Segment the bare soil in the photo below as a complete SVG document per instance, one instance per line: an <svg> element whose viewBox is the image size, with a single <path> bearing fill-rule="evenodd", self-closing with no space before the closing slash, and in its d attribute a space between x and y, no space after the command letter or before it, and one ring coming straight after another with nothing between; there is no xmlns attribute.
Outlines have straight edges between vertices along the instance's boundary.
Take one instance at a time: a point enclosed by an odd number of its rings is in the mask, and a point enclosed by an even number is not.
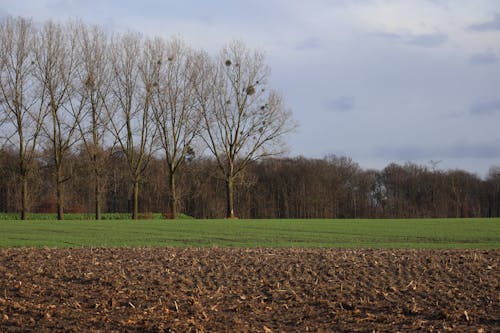
<svg viewBox="0 0 500 333"><path fill-rule="evenodd" d="M500 297L499 272L500 250L368 250L308 249L203 249L155 248L85 249L0 249L0 332L129 332L248 331L257 332L332 331L341 332L404 331L443 332L448 331L485 332L500 331Z"/></svg>

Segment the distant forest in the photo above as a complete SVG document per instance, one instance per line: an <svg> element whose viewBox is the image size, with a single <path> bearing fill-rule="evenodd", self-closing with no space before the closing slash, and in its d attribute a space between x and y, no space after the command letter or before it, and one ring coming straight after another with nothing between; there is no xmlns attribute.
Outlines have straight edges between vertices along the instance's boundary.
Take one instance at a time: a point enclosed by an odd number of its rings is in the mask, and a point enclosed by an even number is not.
<svg viewBox="0 0 500 333"><path fill-rule="evenodd" d="M403 165L391 164L381 170L364 170L351 159L332 155L323 159L293 158L269 158L252 163L236 181L235 204L237 215L241 218L365 218L462 217L500 217L500 168L492 168L485 180L463 170L434 170L428 167L409 163ZM217 171L216 161L212 158L199 157L187 160L177 178L179 211L197 218L219 218L226 215L226 192L225 181ZM64 183L66 212L94 212L93 170L84 151L70 154L66 157L64 174L66 179ZM132 212L133 190L129 180L126 158L120 154L113 154L107 162L103 177L102 208L105 212ZM165 180L168 176L165 166L165 160L153 158L142 180L139 198L139 208L142 213L155 212L168 212L168 189ZM41 153L29 181L30 185L29 210L33 212L56 212L54 179L49 152ZM15 151L0 151L0 212L19 212L20 196Z"/></svg>
<svg viewBox="0 0 500 333"><path fill-rule="evenodd" d="M28 212L55 212L58 219L64 219L64 212L93 212L98 220L103 212L130 212L133 218L140 218L140 213L161 212L172 219L180 212L198 218L364 218L387 217L461 217L500 216L500 168L492 168L486 180L461 170L443 171L413 164L399 165L391 164L381 171L364 170L348 157L329 156L323 159L283 158L286 136L295 129L296 125L280 94L269 86L270 72L262 52L247 48L243 42L235 41L223 47L217 55L194 49L178 38L150 38L132 32L108 34L102 28L78 22L35 24L29 19L8 17L0 19L0 212L19 212L22 219L28 218Z"/></svg>

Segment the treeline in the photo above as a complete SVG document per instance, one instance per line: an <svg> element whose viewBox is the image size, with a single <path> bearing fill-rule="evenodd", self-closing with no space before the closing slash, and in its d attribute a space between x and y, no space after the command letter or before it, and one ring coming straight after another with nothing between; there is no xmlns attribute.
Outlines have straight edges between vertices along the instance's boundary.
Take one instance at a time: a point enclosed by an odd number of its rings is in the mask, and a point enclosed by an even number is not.
<svg viewBox="0 0 500 333"><path fill-rule="evenodd" d="M331 156L324 159L278 158L283 150L284 136L296 127L282 99L268 84L269 70L261 52L249 49L241 42L234 42L222 48L216 56L194 49L178 38L151 38L129 32L108 35L99 27L76 22L34 24L30 19L6 17L0 21L0 212L18 212L23 220L31 212L55 212L63 220L65 212L94 212L97 220L103 212L130 212L135 219L151 212L160 212L173 219L179 211L194 217L303 218L393 217L452 217L499 216L499 169L493 169L486 181L464 171L442 171L411 164L401 166L392 164L381 171L363 170L349 158Z"/></svg>
<svg viewBox="0 0 500 333"><path fill-rule="evenodd" d="M404 165L391 164L379 171L362 169L358 164L346 157L329 156L323 159L291 158L269 158L252 163L236 181L235 206L240 217L245 218L369 218L464 217L500 217L500 168L492 168L485 180L463 170L450 170L446 171L409 163ZM226 192L225 181L217 171L217 163L213 158L195 157L186 161L178 176L178 210L186 214L198 218L216 218L226 215ZM67 180L64 184L66 212L94 212L93 170L83 148L67 156L64 172ZM102 209L106 212L133 212L133 188L128 179L126 157L118 153L111 155L103 174ZM153 158L142 180L139 198L139 217L148 217L150 212L168 213L168 187L164 180L168 175L163 158ZM54 177L49 152L44 152L36 161L35 171L30 177L30 210L34 212L56 212ZM15 160L17 152L0 151L0 212L19 212L20 195Z"/></svg>
<svg viewBox="0 0 500 333"><path fill-rule="evenodd" d="M225 217L235 218L235 183L254 161L282 152L283 136L294 128L290 111L285 108L281 96L268 86L269 69L261 52L248 49L242 42L233 42L223 47L215 57L202 50L193 49L180 39L149 38L132 32L107 34L99 26L90 26L76 20L63 24L48 21L43 24L35 24L29 19L8 17L0 20L0 139L4 155L12 159L12 164L3 179L4 184L14 171L16 181L1 189L5 193L16 192L16 205L9 200L5 201L6 208L19 210L24 220L30 210L44 202L55 207L58 219L64 219L64 212L77 203L81 194L74 186L87 189L91 182L95 216L98 220L103 208L113 210L131 210L133 218L138 218L141 198L143 207L159 208L161 204L149 202L147 191L161 191L156 198L163 197L169 215L175 218L179 202L177 195L177 176L190 158L204 155L211 156L213 169L224 182L225 202ZM152 187L147 184L158 167L166 174ZM51 201L32 192L37 188L51 197ZM123 195L131 199L124 208ZM82 171L83 178L75 174L74 169ZM109 192L108 184L113 184L113 193ZM76 150L80 163L75 163Z"/></svg>

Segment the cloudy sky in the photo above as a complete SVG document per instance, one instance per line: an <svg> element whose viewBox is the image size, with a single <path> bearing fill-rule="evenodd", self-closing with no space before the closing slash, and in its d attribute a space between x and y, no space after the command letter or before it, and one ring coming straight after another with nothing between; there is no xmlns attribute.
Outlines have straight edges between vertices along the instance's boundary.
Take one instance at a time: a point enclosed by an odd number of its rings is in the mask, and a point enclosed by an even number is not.
<svg viewBox="0 0 500 333"><path fill-rule="evenodd" d="M485 176L491 166L500 164L500 1L496 0L343 0L255 0L249 1L195 0L0 0L0 15L32 17L35 21L60 20L77 17L89 23L103 26L110 31L134 30L153 36L180 36L193 46L214 53L225 44L235 39L244 40L250 47L262 49L272 70L271 85L283 94L299 125L298 131L288 138L291 156L322 157L328 154L349 156L363 167L380 169L392 162L403 163L409 161L427 165L432 161L440 161L438 167L444 169L463 169Z"/></svg>

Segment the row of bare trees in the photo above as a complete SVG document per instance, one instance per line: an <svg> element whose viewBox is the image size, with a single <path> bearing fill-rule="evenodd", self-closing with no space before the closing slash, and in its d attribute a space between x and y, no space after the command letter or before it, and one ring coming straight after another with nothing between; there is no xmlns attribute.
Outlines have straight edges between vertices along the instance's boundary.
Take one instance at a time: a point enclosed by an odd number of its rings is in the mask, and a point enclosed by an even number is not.
<svg viewBox="0 0 500 333"><path fill-rule="evenodd" d="M8 17L0 21L0 129L3 151L8 157L13 150L17 155L16 182L20 190L19 209L24 220L35 196L29 194L30 182L44 183L44 179L33 179L34 175L42 175L48 168L52 172L58 219L64 219L65 185L77 178L69 163L77 152L91 173L86 176L93 181L93 207L96 219L100 219L107 172L117 168L111 164L120 155L120 167L126 170L127 177L121 179L132 186L132 217L137 219L139 211L140 186L145 183L144 177L151 169L152 160L164 159L167 172L165 179L169 215L175 218L177 209L176 176L187 159L209 152L216 163L216 169L225 182L226 204L226 217L234 218L234 188L236 180L252 162L282 152L283 136L294 128L290 111L286 109L280 96L268 87L269 70L261 52L249 50L242 42L234 42L225 47L215 56L191 48L180 39L147 38L134 33L108 35L101 28L77 22L35 24L29 19Z"/></svg>
<svg viewBox="0 0 500 333"><path fill-rule="evenodd" d="M234 179L236 189L234 203L240 217L253 218L375 218L398 217L404 218L421 217L500 217L500 168L492 168L485 179L461 170L441 170L436 168L408 163L403 165L391 164L379 171L363 169L349 158L332 156L321 159L289 158L268 158L252 163ZM219 170L215 158L190 156L176 174L177 190L177 208L184 213L197 218L214 218L223 216L227 213L226 200L226 182ZM94 168L84 146L80 146L65 157L63 172L68 181L64 183L65 191L65 207L68 212L93 212L95 204L94 182ZM133 185L130 181L127 157L123 152L108 155L101 176L102 211L129 213L133 211ZM151 157L149 165L142 177L139 198L140 217L148 217L150 212L161 212L170 213L169 202L171 196L168 183L164 181L169 175L166 157ZM29 209L35 212L56 212L54 173L50 150L44 150L37 156L35 172L29 175L30 188ZM0 150L0 212L17 212L20 208L21 189L18 185L16 151Z"/></svg>

